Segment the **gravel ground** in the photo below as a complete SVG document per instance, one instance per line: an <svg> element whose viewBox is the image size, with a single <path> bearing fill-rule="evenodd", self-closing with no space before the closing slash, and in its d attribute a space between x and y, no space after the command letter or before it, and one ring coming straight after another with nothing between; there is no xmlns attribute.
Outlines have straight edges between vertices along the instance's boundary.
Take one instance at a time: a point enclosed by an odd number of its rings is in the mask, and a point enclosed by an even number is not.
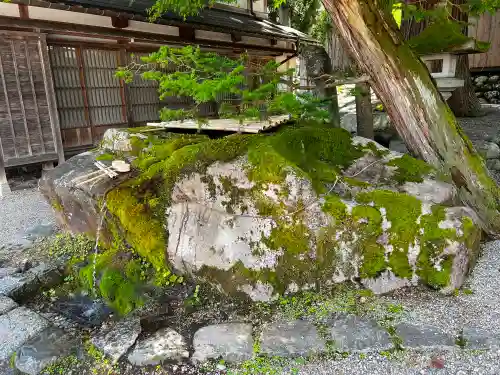
<svg viewBox="0 0 500 375"><path fill-rule="evenodd" d="M9 243L16 242L21 239L24 232L29 229L37 225L44 224L49 224L55 222L51 206L45 200L37 189L17 190L6 196L0 197L0 247Z"/></svg>
<svg viewBox="0 0 500 375"><path fill-rule="evenodd" d="M299 370L299 375L420 375L424 374L455 375L467 375L471 374L486 375L500 375L500 350L496 349L486 352L475 352L460 350L456 350L449 352L430 352L406 351L389 359L380 355L368 356L362 360L359 356L351 356L342 360L313 363L303 367Z"/></svg>

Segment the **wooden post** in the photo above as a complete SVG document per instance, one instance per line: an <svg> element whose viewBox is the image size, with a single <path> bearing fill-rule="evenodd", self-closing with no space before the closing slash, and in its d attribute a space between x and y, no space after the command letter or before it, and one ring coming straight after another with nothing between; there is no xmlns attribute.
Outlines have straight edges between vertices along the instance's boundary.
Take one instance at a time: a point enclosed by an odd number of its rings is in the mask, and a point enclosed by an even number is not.
<svg viewBox="0 0 500 375"><path fill-rule="evenodd" d="M370 86L366 83L357 83L355 87L356 89L355 98L356 108L357 130L357 135L365 138L374 139L374 134L373 111L372 107L371 98Z"/></svg>
<svg viewBox="0 0 500 375"><path fill-rule="evenodd" d="M125 118L128 124L128 127L132 127L133 123L132 106L130 102L130 93L128 84L125 83L123 79L120 79L120 88L122 103L122 111ZM119 54L118 66L127 66L128 62L127 56L127 52L126 48L121 48Z"/></svg>
<svg viewBox="0 0 500 375"><path fill-rule="evenodd" d="M59 164L62 164L65 160L59 119L57 110L57 106L55 92L49 58L45 34L40 34L38 44L39 47L40 61L42 68L44 82L46 90L49 114L54 142Z"/></svg>
<svg viewBox="0 0 500 375"><path fill-rule="evenodd" d="M7 195L11 193L10 187L9 187L5 170L5 168L2 154L3 154L2 146L1 143L1 139L0 141L0 197L3 196Z"/></svg>

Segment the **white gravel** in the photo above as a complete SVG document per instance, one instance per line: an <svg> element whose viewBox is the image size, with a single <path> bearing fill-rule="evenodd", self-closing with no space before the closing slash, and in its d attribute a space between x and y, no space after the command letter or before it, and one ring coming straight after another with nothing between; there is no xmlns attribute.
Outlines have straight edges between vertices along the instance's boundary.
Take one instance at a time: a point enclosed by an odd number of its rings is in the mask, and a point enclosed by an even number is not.
<svg viewBox="0 0 500 375"><path fill-rule="evenodd" d="M23 190L15 191L8 195L0 197L0 247L12 243L16 243L21 239L24 232L29 229L37 225L44 224L50 224L55 221L52 209L37 189Z"/></svg>
<svg viewBox="0 0 500 375"><path fill-rule="evenodd" d="M414 375L430 374L449 375L468 375L472 374L485 375L500 375L500 350L493 350L486 352L465 351L458 349L450 352L428 352L406 351L389 359L380 355L370 355L363 359L358 356L350 356L341 360L312 363L302 367L298 373L300 375Z"/></svg>

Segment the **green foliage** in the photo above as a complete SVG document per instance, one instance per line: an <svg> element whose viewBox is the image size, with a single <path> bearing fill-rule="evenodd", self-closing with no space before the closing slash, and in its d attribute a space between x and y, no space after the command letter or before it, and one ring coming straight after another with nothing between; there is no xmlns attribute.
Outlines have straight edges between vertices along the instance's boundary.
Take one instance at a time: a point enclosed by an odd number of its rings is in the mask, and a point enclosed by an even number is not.
<svg viewBox="0 0 500 375"><path fill-rule="evenodd" d="M331 18L327 11L321 10L316 18L315 22L312 26L310 32L311 36L319 41L323 44L325 44L328 36L332 31L332 23Z"/></svg>
<svg viewBox="0 0 500 375"><path fill-rule="evenodd" d="M229 102L225 101L219 107L219 117L234 118L242 122L247 119L260 119L266 115L288 113L297 116L303 111L301 102L292 93L280 91L278 85L287 82L293 70L278 71L279 63L273 60L263 63L252 60L246 54L234 59L211 52L203 52L199 47L189 46L178 48L163 46L156 52L142 58L144 65L135 64L119 69L116 76L130 82L135 72L140 70L144 71L142 75L144 79L158 81L160 99L167 97L187 97L192 98L194 103L192 108L175 110L167 108L161 110L160 116L163 121L182 120L189 118L198 119L201 125L204 119L199 116L199 108L202 104L212 102L220 102L223 95L229 95L234 99Z"/></svg>
<svg viewBox="0 0 500 375"><path fill-rule="evenodd" d="M189 16L193 16L198 14L201 10L207 6L211 7L217 2L232 4L236 3L236 0L157 0L153 6L147 10L151 21L154 21L161 17L163 14L171 12L182 16L185 18Z"/></svg>
<svg viewBox="0 0 500 375"><path fill-rule="evenodd" d="M84 234L73 235L69 233L63 233L55 235L56 236L45 241L42 245L40 251L47 253L51 257L68 259L72 258L75 260L83 260L89 254L90 254L95 244L95 241Z"/></svg>
<svg viewBox="0 0 500 375"><path fill-rule="evenodd" d="M404 156L392 160L386 165L397 167L397 169L393 178L400 184L404 184L406 182L422 182L424 176L428 175L433 169L430 165L425 162L421 160L417 159L405 154Z"/></svg>

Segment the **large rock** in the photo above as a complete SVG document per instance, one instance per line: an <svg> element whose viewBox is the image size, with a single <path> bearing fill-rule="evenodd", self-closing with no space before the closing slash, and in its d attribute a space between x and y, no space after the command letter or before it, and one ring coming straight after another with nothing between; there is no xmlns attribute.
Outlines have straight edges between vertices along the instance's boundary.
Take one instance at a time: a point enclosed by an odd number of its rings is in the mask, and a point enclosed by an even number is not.
<svg viewBox="0 0 500 375"><path fill-rule="evenodd" d="M70 353L76 344L76 340L68 335L61 329L53 327L49 327L37 336L27 342L16 352L15 363L16 368L23 373L31 375L38 375L44 369Z"/></svg>
<svg viewBox="0 0 500 375"><path fill-rule="evenodd" d="M263 136L237 135L215 140L198 135L150 135L146 141L137 137L133 179L116 188L117 181L104 181L101 187L75 187L74 178L89 172L99 151L80 155L48 173L40 184L45 196L62 204L60 219L72 230L95 233L100 214L98 202L107 191L108 224L114 225L103 229L102 236L125 241L159 270L169 267L200 282L210 282L226 293L259 301L270 301L283 293L307 289L319 282L325 285L356 279L380 292L421 282L448 293L459 287L476 257L481 232L474 223L474 215L466 209L454 207L456 191L450 184L436 180L437 172L423 162L389 150L366 139L351 136L342 129L292 127L273 135ZM120 254L119 264L123 264L124 255Z"/></svg>
<svg viewBox="0 0 500 375"><path fill-rule="evenodd" d="M6 360L28 340L34 337L49 326L49 322L38 314L24 307L20 307L0 316L0 362Z"/></svg>

